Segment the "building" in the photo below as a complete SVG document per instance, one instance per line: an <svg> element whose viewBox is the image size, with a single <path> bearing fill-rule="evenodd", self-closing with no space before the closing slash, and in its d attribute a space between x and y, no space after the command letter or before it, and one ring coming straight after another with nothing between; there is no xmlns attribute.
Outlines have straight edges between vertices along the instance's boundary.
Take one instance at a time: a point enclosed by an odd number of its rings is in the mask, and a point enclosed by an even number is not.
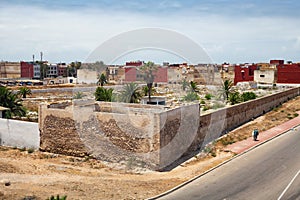
<svg viewBox="0 0 300 200"><path fill-rule="evenodd" d="M20 78L21 76L21 71L20 62L0 62L0 78Z"/></svg>
<svg viewBox="0 0 300 200"><path fill-rule="evenodd" d="M292 63L288 64L281 64L277 65L277 73L278 77L277 79L277 83L282 84L300 84L300 63Z"/></svg>
<svg viewBox="0 0 300 200"><path fill-rule="evenodd" d="M138 67L130 66L124 66L125 70L125 77L124 82L132 82L141 81L141 82L145 81L143 72L139 70L138 71ZM166 67L157 66L157 71L153 71L154 79L154 83L167 83L168 81L168 68Z"/></svg>
<svg viewBox="0 0 300 200"><path fill-rule="evenodd" d="M67 71L67 67L66 63L61 63L57 64L57 70L58 76L63 77L67 77L68 75Z"/></svg>
<svg viewBox="0 0 300 200"><path fill-rule="evenodd" d="M53 64L47 63L46 77L49 78L54 78L58 77L58 66L57 64Z"/></svg>
<svg viewBox="0 0 300 200"><path fill-rule="evenodd" d="M236 65L234 69L235 73L234 80L234 85L235 85L239 82L250 82L254 81L254 71L258 69L257 65L255 64L243 64L239 65Z"/></svg>
<svg viewBox="0 0 300 200"><path fill-rule="evenodd" d="M99 72L89 69L78 69L77 72L77 82L81 84L81 83L84 84L96 84L98 81L98 76Z"/></svg>
<svg viewBox="0 0 300 200"><path fill-rule="evenodd" d="M257 84L257 87L272 87L275 83L276 85L277 79L277 70L275 69L263 69L261 70L255 70L254 73L254 82L258 83Z"/></svg>
<svg viewBox="0 0 300 200"><path fill-rule="evenodd" d="M119 66L111 65L112 66L108 66L106 71L107 81L111 83L120 84L122 84L125 79L125 68L123 66Z"/></svg>
<svg viewBox="0 0 300 200"><path fill-rule="evenodd" d="M29 62L21 61L21 78L39 79L41 78L41 68L40 64L32 62Z"/></svg>

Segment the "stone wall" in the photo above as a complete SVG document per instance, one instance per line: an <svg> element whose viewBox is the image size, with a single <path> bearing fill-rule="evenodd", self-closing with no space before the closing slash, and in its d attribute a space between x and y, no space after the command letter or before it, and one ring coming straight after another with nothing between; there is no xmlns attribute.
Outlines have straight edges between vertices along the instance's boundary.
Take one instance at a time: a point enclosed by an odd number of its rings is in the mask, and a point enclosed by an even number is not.
<svg viewBox="0 0 300 200"><path fill-rule="evenodd" d="M184 155L191 153L203 148L207 144L218 138L222 135L240 125L271 110L275 107L292 98L299 95L299 88L295 88L280 93L253 100L237 105L221 109L212 113L206 114L200 116L200 105L196 104L188 105L173 109L165 110L165 107L146 105L105 102L98 102L82 100L73 101L72 104L55 104L51 105L43 104L40 106L39 121L41 140L41 149L47 151L77 156L92 155L97 158L105 161L121 163L129 165L133 163L138 166L144 167L156 170L164 168L171 164Z"/></svg>
<svg viewBox="0 0 300 200"><path fill-rule="evenodd" d="M188 152L194 151L198 149L202 149L205 145L225 134L231 130L259 116L264 114L269 111L287 101L295 97L300 95L300 88L295 88L275 94L269 95L264 97L249 101L236 105L221 109L211 113L203 115L201 115L198 133L193 143L189 148Z"/></svg>
<svg viewBox="0 0 300 200"><path fill-rule="evenodd" d="M40 114L41 150L69 155L82 156L87 155L91 155L99 159L111 162L116 162L125 164L134 162L136 165L153 169L158 169L159 163L158 149L159 149L159 117L158 113L163 111L163 107L145 106L139 105L89 101L81 100L77 100L71 105L65 107L61 107L44 104L40 106ZM152 107L156 109L147 110L146 108Z"/></svg>

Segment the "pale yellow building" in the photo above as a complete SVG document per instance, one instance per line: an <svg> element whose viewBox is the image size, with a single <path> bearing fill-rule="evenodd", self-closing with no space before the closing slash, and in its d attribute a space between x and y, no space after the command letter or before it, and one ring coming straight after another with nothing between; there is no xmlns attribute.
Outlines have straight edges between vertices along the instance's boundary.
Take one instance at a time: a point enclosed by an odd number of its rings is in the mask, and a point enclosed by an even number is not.
<svg viewBox="0 0 300 200"><path fill-rule="evenodd" d="M21 67L20 62L0 62L0 78L20 78L21 76Z"/></svg>

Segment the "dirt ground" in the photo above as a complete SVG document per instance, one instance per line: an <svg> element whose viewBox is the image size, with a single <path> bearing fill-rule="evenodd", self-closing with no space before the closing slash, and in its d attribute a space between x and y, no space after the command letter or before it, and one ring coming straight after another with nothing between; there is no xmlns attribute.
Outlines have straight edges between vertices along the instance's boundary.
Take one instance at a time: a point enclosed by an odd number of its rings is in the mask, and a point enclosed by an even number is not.
<svg viewBox="0 0 300 200"><path fill-rule="evenodd" d="M44 200L58 194L61 196L67 195L67 199L145 199L163 192L183 182L200 174L233 156L232 152L223 152L222 149L228 144L251 137L251 131L254 127L258 127L261 131L269 129L296 116L295 112L300 110L300 98L296 98L288 102L268 113L232 131L225 137L216 142L204 157L196 156L170 171L164 172L143 171L138 173L134 173L124 169L120 170L113 169L101 162L93 159L81 158L51 154L37 151L33 152L28 150L0 147L0 199L25 199L29 200L40 199Z"/></svg>

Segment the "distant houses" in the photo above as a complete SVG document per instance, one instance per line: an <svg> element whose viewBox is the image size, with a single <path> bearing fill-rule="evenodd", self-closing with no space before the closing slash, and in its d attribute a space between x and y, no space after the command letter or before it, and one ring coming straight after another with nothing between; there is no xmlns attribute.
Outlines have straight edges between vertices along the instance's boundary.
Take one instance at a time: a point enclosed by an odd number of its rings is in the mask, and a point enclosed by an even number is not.
<svg viewBox="0 0 300 200"><path fill-rule="evenodd" d="M218 77L225 79L232 79L235 85L239 83L248 82L256 83L259 86L266 87L283 84L300 84L300 63L286 62L283 60L270 60L270 63L254 63L234 64L224 63L220 65L214 64L201 64L193 65L185 63L176 64L170 64L164 61L163 65L156 65L158 69L154 72L155 76L154 83L161 84L180 84L185 81L188 82L192 81L201 84L214 85L218 81ZM105 74L108 82L112 84L122 84L130 82L143 82L144 77L140 69L145 63L142 61L135 61L127 62L123 65L106 65L102 62L89 63L73 62L68 64L64 63L48 63L47 61L39 62L28 61L14 62L1 61L0 64L0 83L12 84L21 83L26 83L21 81L26 79L29 84L41 84L31 80L38 80L43 81L43 84L61 84L68 83L93 84L97 83L99 74Z"/></svg>

